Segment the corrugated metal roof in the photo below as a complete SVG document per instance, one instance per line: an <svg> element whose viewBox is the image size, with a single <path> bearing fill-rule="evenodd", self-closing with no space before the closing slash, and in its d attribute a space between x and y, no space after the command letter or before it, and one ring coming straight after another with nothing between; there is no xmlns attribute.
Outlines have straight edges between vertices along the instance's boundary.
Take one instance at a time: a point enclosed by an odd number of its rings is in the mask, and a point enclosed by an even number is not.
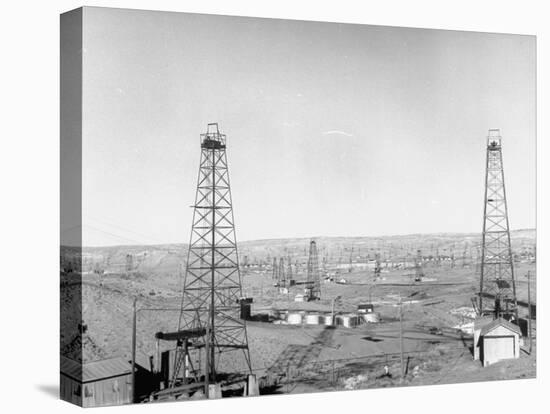
<svg viewBox="0 0 550 414"><path fill-rule="evenodd" d="M480 332L480 336L482 336L486 335L499 326L502 326L512 331L518 333L521 337L521 329L516 325L504 319L500 318L489 323L482 328Z"/></svg>
<svg viewBox="0 0 550 414"><path fill-rule="evenodd" d="M61 373L83 383L88 382L97 381L102 379L131 374L131 364L123 358L114 358L91 362L83 364L65 357L61 355Z"/></svg>

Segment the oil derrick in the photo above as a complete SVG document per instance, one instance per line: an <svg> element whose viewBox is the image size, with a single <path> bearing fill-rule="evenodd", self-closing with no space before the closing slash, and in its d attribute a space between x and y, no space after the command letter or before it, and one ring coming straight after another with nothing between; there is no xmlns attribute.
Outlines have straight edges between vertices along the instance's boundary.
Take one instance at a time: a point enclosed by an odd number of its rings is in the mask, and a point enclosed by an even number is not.
<svg viewBox="0 0 550 414"><path fill-rule="evenodd" d="M273 260L272 269L272 279L274 282L275 284L278 279L278 274L279 272L278 267L277 260L274 256Z"/></svg>
<svg viewBox="0 0 550 414"><path fill-rule="evenodd" d="M374 279L375 281L379 279L380 277L381 271L380 254L377 252L375 255L375 260L374 275Z"/></svg>
<svg viewBox="0 0 550 414"><path fill-rule="evenodd" d="M289 256L287 260L288 260L287 277L288 281L288 285L289 287L294 285L295 284L295 280L293 274L292 264L290 256Z"/></svg>
<svg viewBox="0 0 550 414"><path fill-rule="evenodd" d="M450 267L453 268L455 267L455 259L454 248L451 248L450 255Z"/></svg>
<svg viewBox="0 0 550 414"><path fill-rule="evenodd" d="M466 260L468 248L468 244L465 244L462 257L462 266L463 268L466 267Z"/></svg>
<svg viewBox="0 0 550 414"><path fill-rule="evenodd" d="M490 129L487 139L486 170L485 183L484 214L481 253L480 276L479 311L481 315L492 315L496 318L501 316L509 319L513 317L518 318L517 302L514 275L514 270L510 236L502 156L501 136L499 129Z"/></svg>
<svg viewBox="0 0 550 414"><path fill-rule="evenodd" d="M277 285L280 288L285 288L286 286L286 279L284 261L284 260L282 256L279 260L278 272Z"/></svg>
<svg viewBox="0 0 550 414"><path fill-rule="evenodd" d="M125 269L127 273L128 273L132 272L134 267L133 260L133 255L131 254L127 254L126 257Z"/></svg>
<svg viewBox="0 0 550 414"><path fill-rule="evenodd" d="M421 251L422 250L418 249L415 261L415 276L414 281L417 282L421 282L424 276L424 274L422 264L422 256Z"/></svg>
<svg viewBox="0 0 550 414"><path fill-rule="evenodd" d="M353 263L352 265L353 259L353 254L354 248L352 244L350 255L349 262L348 274L349 273L351 273L353 268Z"/></svg>
<svg viewBox="0 0 550 414"><path fill-rule="evenodd" d="M318 261L318 256L316 243L313 239L310 243L308 263L307 266L306 294L306 296L308 301L315 300L320 300L321 296L321 289L319 268Z"/></svg>
<svg viewBox="0 0 550 414"><path fill-rule="evenodd" d="M245 322L240 318L242 291L232 205L232 201L226 151L226 136L220 133L217 124L208 124L206 133L200 135L201 155L185 276L178 330L174 335L177 343L174 365L169 386L174 388L188 380L186 373L195 371L195 380L203 378L207 382L216 382L218 378L217 374L222 360L238 360L240 355L244 360L244 365L251 371L247 334ZM205 357L201 358L203 347Z"/></svg>

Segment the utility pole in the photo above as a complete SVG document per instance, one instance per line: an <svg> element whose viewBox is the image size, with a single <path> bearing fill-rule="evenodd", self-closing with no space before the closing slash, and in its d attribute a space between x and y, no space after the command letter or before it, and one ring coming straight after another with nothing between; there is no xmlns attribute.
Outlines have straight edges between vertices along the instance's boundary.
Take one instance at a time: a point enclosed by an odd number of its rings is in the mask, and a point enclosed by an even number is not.
<svg viewBox="0 0 550 414"><path fill-rule="evenodd" d="M528 288L528 303L529 319L528 323L529 337L529 354L531 354L532 350L532 313L530 289L530 276L531 272L529 271L527 272Z"/></svg>
<svg viewBox="0 0 550 414"><path fill-rule="evenodd" d="M401 378L401 382L404 378L404 354L403 350L404 346L403 341L403 325L402 321L403 317L402 316L402 300L400 295L399 300L399 309L400 331L400 356Z"/></svg>
<svg viewBox="0 0 550 414"><path fill-rule="evenodd" d="M335 308L335 302L340 300L341 298L341 296L336 296L336 297L332 299L332 313L331 311L332 319L332 324L334 324Z"/></svg>
<svg viewBox="0 0 550 414"><path fill-rule="evenodd" d="M137 313L137 298L134 298L133 305L133 312L132 335L132 362L131 373L132 371L131 379L132 401L134 403L136 403L137 396L136 389L135 373L136 347L136 335Z"/></svg>

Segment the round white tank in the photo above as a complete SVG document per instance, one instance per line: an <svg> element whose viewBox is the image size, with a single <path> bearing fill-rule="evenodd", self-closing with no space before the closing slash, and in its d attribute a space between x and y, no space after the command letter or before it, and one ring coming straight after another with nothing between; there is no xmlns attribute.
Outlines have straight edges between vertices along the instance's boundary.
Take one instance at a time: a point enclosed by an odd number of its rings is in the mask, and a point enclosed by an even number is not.
<svg viewBox="0 0 550 414"><path fill-rule="evenodd" d="M302 323L302 314L298 313L289 313L288 316L287 320L288 324L296 325Z"/></svg>
<svg viewBox="0 0 550 414"><path fill-rule="evenodd" d="M351 319L350 315L341 315L341 323L343 326L348 328L351 327Z"/></svg>
<svg viewBox="0 0 550 414"><path fill-rule="evenodd" d="M306 324L311 325L318 325L319 323L319 315L315 314L307 314L305 320Z"/></svg>
<svg viewBox="0 0 550 414"><path fill-rule="evenodd" d="M365 322L370 323L379 323L379 314L374 312L370 313L367 313L363 315Z"/></svg>

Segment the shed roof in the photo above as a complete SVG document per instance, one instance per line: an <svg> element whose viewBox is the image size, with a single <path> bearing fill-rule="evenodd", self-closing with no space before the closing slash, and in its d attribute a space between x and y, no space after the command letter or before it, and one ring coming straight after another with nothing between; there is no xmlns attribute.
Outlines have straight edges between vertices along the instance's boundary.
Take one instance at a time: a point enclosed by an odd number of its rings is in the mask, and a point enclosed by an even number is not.
<svg viewBox="0 0 550 414"><path fill-rule="evenodd" d="M90 362L82 364L78 362L63 356L61 356L61 373L78 381L83 383L96 381L108 378L130 374L131 372L131 365L125 358L114 358Z"/></svg>
<svg viewBox="0 0 550 414"><path fill-rule="evenodd" d="M516 325L502 318L499 318L489 323L482 328L480 332L480 336L482 336L486 335L496 328L500 326L504 327L511 331L521 335L521 329Z"/></svg>

